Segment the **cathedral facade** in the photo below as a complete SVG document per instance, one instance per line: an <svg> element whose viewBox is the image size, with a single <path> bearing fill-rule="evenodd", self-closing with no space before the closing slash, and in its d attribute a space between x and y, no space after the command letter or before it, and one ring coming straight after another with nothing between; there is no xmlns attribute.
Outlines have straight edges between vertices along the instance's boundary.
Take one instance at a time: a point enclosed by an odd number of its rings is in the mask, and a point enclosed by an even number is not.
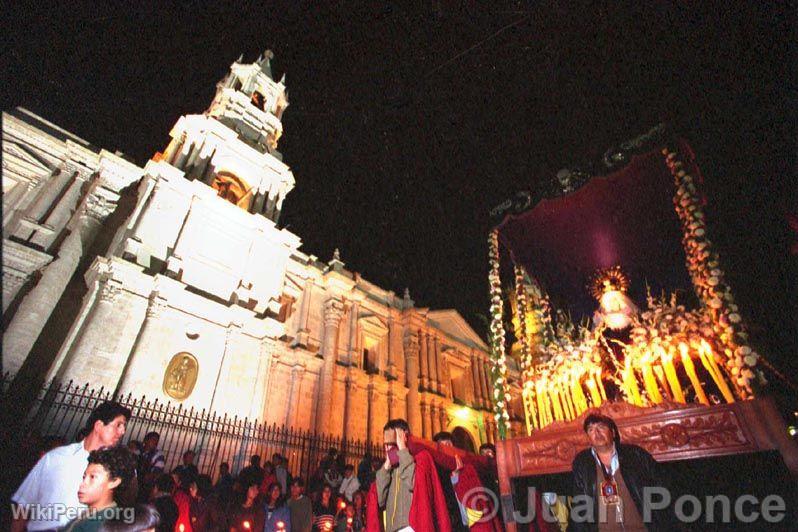
<svg viewBox="0 0 798 532"><path fill-rule="evenodd" d="M284 199L294 186L294 176L277 150L287 98L283 81L273 80L268 53L253 63L234 62L205 113L181 117L173 128L169 145L142 168L119 155L102 150L21 108L3 115L3 372L24 379L84 383L110 391L339 436L380 442L382 425L391 417L407 418L414 433L428 438L440 429L454 431L467 447L495 440L496 428L491 409L488 347L456 311L417 308L407 291L401 295L382 289L347 268L337 252L328 262L301 251L301 238L277 225Z"/></svg>

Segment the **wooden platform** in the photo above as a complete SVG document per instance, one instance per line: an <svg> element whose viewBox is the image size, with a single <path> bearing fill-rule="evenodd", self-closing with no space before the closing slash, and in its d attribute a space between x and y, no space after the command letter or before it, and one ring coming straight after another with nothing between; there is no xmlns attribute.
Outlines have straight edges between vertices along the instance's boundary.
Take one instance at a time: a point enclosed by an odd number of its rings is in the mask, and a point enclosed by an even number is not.
<svg viewBox="0 0 798 532"><path fill-rule="evenodd" d="M752 400L713 406L670 404L647 408L640 408L624 403L607 403L597 411L614 419L620 431L622 442L639 445L647 450L660 462L676 461L778 450L793 479L798 483L798 445L787 434L785 424L771 399L761 398ZM570 473L572 461L577 452L588 447L588 441L582 427L586 413L570 423L555 423L529 436L497 442L497 460L501 498L503 502L507 532L515 532L517 528L506 505L512 506L512 491L513 479L559 473Z"/></svg>

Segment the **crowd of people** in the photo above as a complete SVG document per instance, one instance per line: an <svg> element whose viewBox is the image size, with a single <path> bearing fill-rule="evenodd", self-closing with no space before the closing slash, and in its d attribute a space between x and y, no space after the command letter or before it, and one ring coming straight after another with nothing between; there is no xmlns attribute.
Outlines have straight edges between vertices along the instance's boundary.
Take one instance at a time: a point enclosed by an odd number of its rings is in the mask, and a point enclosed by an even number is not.
<svg viewBox="0 0 798 532"><path fill-rule="evenodd" d="M111 400L93 410L77 443L48 442L54 447L42 455L12 497L13 531L161 531L168 532L237 531L358 532L362 531L409 532L415 530L497 532L504 528L498 516L498 499L468 499L475 489L498 494L494 446L485 443L476 455L455 450L450 432L436 433L433 444L412 437L406 420L392 419L384 426L384 460L366 454L356 467L331 448L308 480L292 477L286 459L278 453L262 464L260 455L251 456L249 464L234 475L227 462L220 464L215 482L197 469L194 450L185 450L180 465L167 472L158 432L149 432L142 441L120 446L131 412ZM575 492L595 502L586 521L570 524L573 530L673 530L668 516L655 515L654 522L643 522L642 488L655 484L654 459L640 447L622 444L617 427L610 418L591 413L583 424L591 447L577 455L572 466ZM555 521L545 521L537 499L539 515L532 526L537 530L560 530ZM596 527L599 515L609 515L610 526Z"/></svg>
<svg viewBox="0 0 798 532"><path fill-rule="evenodd" d="M160 433L150 431L141 441L131 440L124 446L120 445L131 414L127 408L109 400L92 412L77 442L66 445L61 438L49 438L39 460L11 498L15 507L12 531L48 531L55 530L80 531L106 530L187 532L200 531L243 531L358 532L366 528L366 495L384 462L367 453L357 465L345 463L343 455L330 448L309 479L291 477L286 459L278 453L262 463L260 455L251 456L249 464L234 475L228 463L220 463L216 480L198 470L195 451L190 449L183 453L181 463L170 471L166 471L166 459L160 447Z"/></svg>

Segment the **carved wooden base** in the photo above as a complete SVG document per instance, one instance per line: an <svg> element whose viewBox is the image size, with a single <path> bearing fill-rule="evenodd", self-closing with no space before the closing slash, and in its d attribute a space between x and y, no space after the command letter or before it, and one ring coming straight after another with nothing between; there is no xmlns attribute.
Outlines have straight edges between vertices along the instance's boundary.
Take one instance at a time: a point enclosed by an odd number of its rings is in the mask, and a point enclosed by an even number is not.
<svg viewBox="0 0 798 532"><path fill-rule="evenodd" d="M608 403L596 410L588 411L572 422L552 424L528 437L516 438L496 443L501 497L512 496L512 478L570 472L572 461L577 452L588 447L588 441L581 425L588 413L597 411L614 419L620 431L622 442L639 445L649 451L657 461L674 461L775 450L780 453L793 478L798 480L798 444L789 438L784 422L770 398L762 398L728 404L711 406L674 404L665 404L654 407L642 408L624 403ZM507 523L509 532L515 531L515 523Z"/></svg>

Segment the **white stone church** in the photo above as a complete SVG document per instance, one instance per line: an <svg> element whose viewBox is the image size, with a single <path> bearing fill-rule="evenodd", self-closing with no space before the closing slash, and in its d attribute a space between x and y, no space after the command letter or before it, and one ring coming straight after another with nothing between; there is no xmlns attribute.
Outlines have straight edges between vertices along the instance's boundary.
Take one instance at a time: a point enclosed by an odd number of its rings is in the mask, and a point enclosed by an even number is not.
<svg viewBox="0 0 798 532"><path fill-rule="evenodd" d="M284 83L273 80L268 52L252 64L234 62L205 113L181 117L171 131L171 143L142 168L119 155L98 148L22 108L3 114L3 337L2 372L27 378L88 383L113 391L350 438L379 442L383 424L391 417L407 417L414 432L428 438L438 430L452 430L466 446L494 441L496 431L491 412L487 346L455 310L417 308L406 290L402 297L376 286L346 268L337 253L328 263L300 250L301 238L277 225L284 199L294 186L294 176L276 148L282 132L281 116L288 105Z"/></svg>

